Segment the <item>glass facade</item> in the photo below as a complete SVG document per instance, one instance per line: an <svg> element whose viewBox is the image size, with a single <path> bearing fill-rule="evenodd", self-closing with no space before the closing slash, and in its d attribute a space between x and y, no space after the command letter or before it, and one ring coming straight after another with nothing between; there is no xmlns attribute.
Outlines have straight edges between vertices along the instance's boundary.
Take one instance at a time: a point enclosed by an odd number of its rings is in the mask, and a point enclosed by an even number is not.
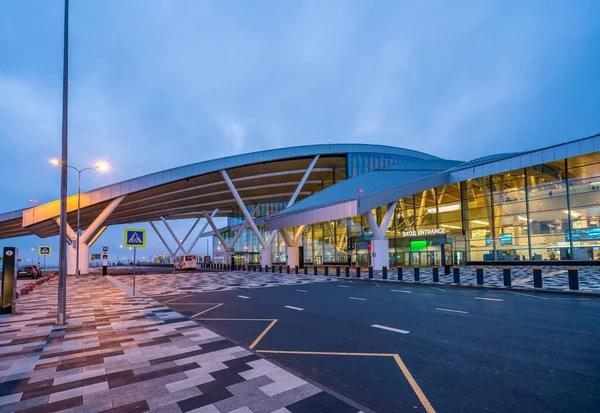
<svg viewBox="0 0 600 413"><path fill-rule="evenodd" d="M600 260L600 152L437 187L399 200L386 233L389 243L390 265L439 265L442 261L442 245L451 250L454 265L472 261L575 260ZM346 264L349 258L347 247L348 239L355 238L356 248L350 257L352 262L362 266L370 264L370 241L373 236L363 215L349 218L307 225L299 243L303 248L304 262L312 264ZM235 251L241 251L240 262L259 262L259 243L249 229L237 241ZM286 262L284 239L278 232L273 244L273 263ZM363 172L359 159L364 163L370 154L350 155L348 176ZM387 206L373 211L379 223L386 212ZM235 231L222 234L229 240L235 236ZM213 245L218 252L218 244L215 238ZM290 234L296 233L296 228L289 228ZM369 168L377 166L369 160ZM284 209L282 205L267 207Z"/></svg>

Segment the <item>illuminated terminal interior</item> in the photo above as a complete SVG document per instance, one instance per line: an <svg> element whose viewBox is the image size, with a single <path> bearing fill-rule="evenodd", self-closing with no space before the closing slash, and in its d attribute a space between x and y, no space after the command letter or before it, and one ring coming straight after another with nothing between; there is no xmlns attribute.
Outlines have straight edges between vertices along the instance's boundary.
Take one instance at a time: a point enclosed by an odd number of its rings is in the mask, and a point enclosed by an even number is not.
<svg viewBox="0 0 600 413"><path fill-rule="evenodd" d="M453 264L486 261L561 260L600 260L600 152L588 154L438 186L398 199L390 224L385 233L389 246L389 265L441 265L442 244L451 250ZM361 266L370 265L372 232L363 214L351 217L306 225L299 242L300 250L305 264L346 264L350 261ZM235 263L259 263L260 245L253 232L246 228L234 247ZM284 237L278 232L272 247L272 263L285 263L287 259ZM351 165L349 177L390 166L389 160L379 168L379 162L371 155L368 167ZM235 237L244 218L229 218L227 227L222 229L222 234L228 242ZM256 218L266 217L284 209L285 203L261 204L256 211ZM223 262L223 250L216 237L212 237L216 262ZM379 223L387 211L387 206L382 206L372 211ZM348 251L348 241L352 237L355 242L355 250ZM298 227L285 229L292 235ZM258 228L265 235L264 224Z"/></svg>

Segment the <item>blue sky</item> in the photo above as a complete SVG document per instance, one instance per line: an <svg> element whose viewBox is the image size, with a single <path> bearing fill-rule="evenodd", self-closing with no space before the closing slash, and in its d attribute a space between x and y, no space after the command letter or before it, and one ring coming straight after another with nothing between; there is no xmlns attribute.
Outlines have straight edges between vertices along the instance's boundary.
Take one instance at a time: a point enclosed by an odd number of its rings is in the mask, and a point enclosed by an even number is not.
<svg viewBox="0 0 600 413"><path fill-rule="evenodd" d="M86 174L82 188L89 189L154 171L230 154L298 144L356 142L388 144L428 152L442 157L467 160L492 153L526 150L600 133L600 2L594 1L383 1L247 1L71 0L70 75L70 163L85 167L99 158L109 159L114 169L107 175ZM28 207L30 199L46 202L59 198L60 174L47 161L60 153L63 0L25 0L0 2L0 142L2 146L0 208L2 212ZM122 227L109 229L94 248L118 246L122 238ZM16 245L25 251L47 241L31 237L0 241L0 245ZM159 241L152 236L145 255L163 251ZM187 222L178 222L177 229L183 236ZM76 189L71 178L71 194Z"/></svg>

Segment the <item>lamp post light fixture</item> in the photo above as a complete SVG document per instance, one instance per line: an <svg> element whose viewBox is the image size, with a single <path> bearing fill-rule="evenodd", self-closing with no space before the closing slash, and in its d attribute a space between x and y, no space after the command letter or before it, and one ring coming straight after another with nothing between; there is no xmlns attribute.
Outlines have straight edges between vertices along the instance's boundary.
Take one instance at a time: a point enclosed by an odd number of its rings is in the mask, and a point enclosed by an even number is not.
<svg viewBox="0 0 600 413"><path fill-rule="evenodd" d="M79 275L79 254L80 228L80 206L81 184L81 175L83 171L96 169L100 172L105 172L109 169L109 165L105 162L99 162L93 166L80 169L73 166L66 164L67 168L70 168L74 170L78 173L78 184L77 207L77 221L76 244L75 248L76 250L76 269L75 274L78 279ZM63 162L57 159L52 159L50 163L57 166L63 164Z"/></svg>

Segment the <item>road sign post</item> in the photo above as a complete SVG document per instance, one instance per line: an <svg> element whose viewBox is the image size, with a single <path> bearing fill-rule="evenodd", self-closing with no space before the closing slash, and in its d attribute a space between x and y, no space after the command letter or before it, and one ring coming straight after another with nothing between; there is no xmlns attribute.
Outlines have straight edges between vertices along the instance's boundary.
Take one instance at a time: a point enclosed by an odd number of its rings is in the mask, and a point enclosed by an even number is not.
<svg viewBox="0 0 600 413"><path fill-rule="evenodd" d="M38 256L43 256L44 258L44 270L46 270L46 257L51 255L52 253L52 247L50 246L39 246L38 249Z"/></svg>
<svg viewBox="0 0 600 413"><path fill-rule="evenodd" d="M135 296L136 272L136 254L137 248L146 248L146 229L129 228L125 228L124 233L124 246L134 248L134 256L133 279L133 296Z"/></svg>
<svg viewBox="0 0 600 413"><path fill-rule="evenodd" d="M108 247L106 246L103 247L102 258L102 275L105 276L107 275L108 257Z"/></svg>

